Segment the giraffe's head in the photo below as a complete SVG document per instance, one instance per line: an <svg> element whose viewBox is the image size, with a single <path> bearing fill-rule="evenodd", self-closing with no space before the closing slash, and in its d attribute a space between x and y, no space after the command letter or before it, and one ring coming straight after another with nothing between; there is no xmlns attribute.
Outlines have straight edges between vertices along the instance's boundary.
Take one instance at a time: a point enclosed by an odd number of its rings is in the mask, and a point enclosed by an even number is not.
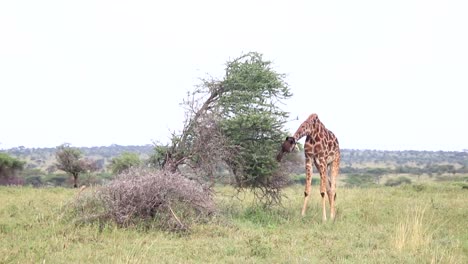
<svg viewBox="0 0 468 264"><path fill-rule="evenodd" d="M286 139L281 146L281 148L278 153L277 156L277 161L280 162L284 153L288 153L293 151L296 146L296 141L294 137L286 137Z"/></svg>

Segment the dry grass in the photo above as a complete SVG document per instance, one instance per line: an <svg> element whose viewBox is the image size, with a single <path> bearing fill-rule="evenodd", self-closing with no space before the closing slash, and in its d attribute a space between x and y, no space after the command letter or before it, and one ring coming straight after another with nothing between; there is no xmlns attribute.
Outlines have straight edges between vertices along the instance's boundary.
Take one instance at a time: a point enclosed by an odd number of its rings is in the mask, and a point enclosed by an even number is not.
<svg viewBox="0 0 468 264"><path fill-rule="evenodd" d="M409 249L413 251L426 247L430 243L432 239L430 231L424 223L425 219L425 208L411 208L413 209L407 210L406 217L403 221L399 222L396 229L395 240L395 246L397 250L401 251L405 249Z"/></svg>
<svg viewBox="0 0 468 264"><path fill-rule="evenodd" d="M437 240L437 233L439 233L441 228L445 228L449 220L445 220L432 215L428 215L427 210L428 212L429 205L422 206L406 209L406 217L397 224L394 237L394 245L396 250L401 253L405 252L409 254L417 255L423 252L431 257L426 261L429 263L460 263L459 258L456 257L456 252L461 250L459 240L455 240L451 241L451 247L443 249Z"/></svg>

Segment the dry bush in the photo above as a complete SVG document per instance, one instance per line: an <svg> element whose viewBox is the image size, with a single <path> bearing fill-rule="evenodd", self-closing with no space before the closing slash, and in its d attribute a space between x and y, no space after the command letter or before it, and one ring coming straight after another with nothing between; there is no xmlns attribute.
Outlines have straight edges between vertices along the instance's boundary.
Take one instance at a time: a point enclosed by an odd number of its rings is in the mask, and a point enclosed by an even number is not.
<svg viewBox="0 0 468 264"><path fill-rule="evenodd" d="M77 200L75 208L81 211L80 216L82 220L92 219L111 220L121 226L141 225L161 228L168 230L188 230L191 224L198 221L207 219L216 210L211 194L196 182L188 179L177 173L172 173L163 170L143 169L131 169L121 174L109 184L104 186L91 195L83 196Z"/></svg>

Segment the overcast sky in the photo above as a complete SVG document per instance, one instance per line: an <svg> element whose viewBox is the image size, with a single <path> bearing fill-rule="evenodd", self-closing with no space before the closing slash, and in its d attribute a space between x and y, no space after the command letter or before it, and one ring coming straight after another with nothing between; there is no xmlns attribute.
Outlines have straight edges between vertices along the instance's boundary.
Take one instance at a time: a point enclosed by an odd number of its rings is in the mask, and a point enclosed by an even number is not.
<svg viewBox="0 0 468 264"><path fill-rule="evenodd" d="M251 51L257 51L273 62L276 71L287 74L286 79L294 96L285 102L284 109L300 120L287 123L291 134L310 113L317 113L324 124L338 136L342 148L402 150L468 150L468 1L443 0L437 1L420 0L288 1L199 1L83 1L36 1L6 0L0 3L0 149L22 146L29 147L53 147L66 142L76 146L135 145L150 144L155 141L167 142L171 131L180 130L184 115L179 104L187 92L199 83L199 79L207 76L222 77L226 61Z"/></svg>

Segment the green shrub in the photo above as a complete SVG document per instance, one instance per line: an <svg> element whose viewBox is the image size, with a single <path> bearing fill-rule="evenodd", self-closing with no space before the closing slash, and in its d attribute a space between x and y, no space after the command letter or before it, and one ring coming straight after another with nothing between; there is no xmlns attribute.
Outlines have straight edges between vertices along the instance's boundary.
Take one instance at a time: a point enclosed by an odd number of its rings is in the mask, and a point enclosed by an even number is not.
<svg viewBox="0 0 468 264"><path fill-rule="evenodd" d="M427 185L423 184L414 184L416 185L412 185L413 190L418 191L416 192L420 192L423 191L427 189Z"/></svg>
<svg viewBox="0 0 468 264"><path fill-rule="evenodd" d="M403 176L399 176L401 177L389 179L385 184L385 186L391 186L391 187L400 185L405 184L410 184L412 183L411 179L408 178Z"/></svg>
<svg viewBox="0 0 468 264"><path fill-rule="evenodd" d="M366 174L350 174L345 180L344 178L345 186L348 187L368 187L375 186L375 179L372 175Z"/></svg>
<svg viewBox="0 0 468 264"><path fill-rule="evenodd" d="M123 152L121 155L112 159L110 166L109 166L113 173L116 174L120 173L133 167L137 167L141 165L142 163L138 154L136 153L127 152Z"/></svg>
<svg viewBox="0 0 468 264"><path fill-rule="evenodd" d="M298 174L291 177L293 178L291 180L292 184L305 185L306 179L306 178L305 174ZM318 174L314 174L311 181L312 181L312 185L315 186L320 184L320 179Z"/></svg>

